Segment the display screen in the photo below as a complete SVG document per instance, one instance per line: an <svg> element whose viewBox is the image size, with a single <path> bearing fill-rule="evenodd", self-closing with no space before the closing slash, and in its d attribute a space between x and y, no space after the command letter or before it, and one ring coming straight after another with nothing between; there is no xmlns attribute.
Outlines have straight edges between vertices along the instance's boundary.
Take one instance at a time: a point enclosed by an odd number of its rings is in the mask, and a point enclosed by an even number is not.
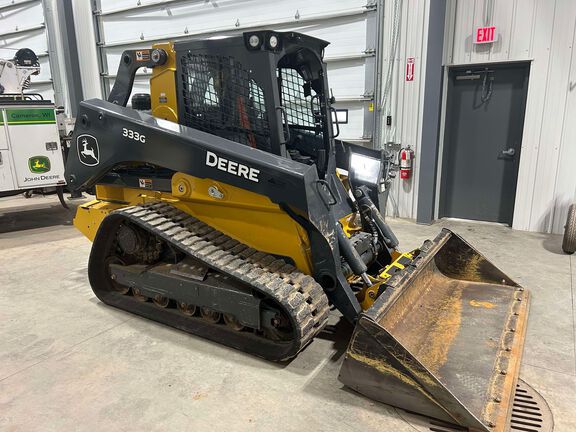
<svg viewBox="0 0 576 432"><path fill-rule="evenodd" d="M358 182L373 185L378 185L381 173L381 160L356 153L351 153L349 166L350 176L353 182Z"/></svg>

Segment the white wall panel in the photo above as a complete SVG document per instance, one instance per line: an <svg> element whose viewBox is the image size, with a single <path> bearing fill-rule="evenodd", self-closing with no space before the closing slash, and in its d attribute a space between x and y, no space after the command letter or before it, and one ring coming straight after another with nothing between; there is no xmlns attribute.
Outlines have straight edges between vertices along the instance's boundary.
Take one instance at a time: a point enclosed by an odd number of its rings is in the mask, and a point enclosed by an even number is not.
<svg viewBox="0 0 576 432"><path fill-rule="evenodd" d="M17 49L25 47L31 49L38 55L47 53L47 41L45 31L42 27L40 29L20 34L14 34L6 36L0 36L0 48L3 57L12 57ZM0 16L0 26L2 21ZM6 48L10 51L11 52L7 52Z"/></svg>
<svg viewBox="0 0 576 432"><path fill-rule="evenodd" d="M509 42L509 58L516 59L528 58L532 50L534 40L533 38L536 22L537 0L524 0L521 2L516 2L513 16L513 20ZM542 18L539 16L539 20Z"/></svg>
<svg viewBox="0 0 576 432"><path fill-rule="evenodd" d="M530 59L530 51L533 33L536 8L538 2L549 3L549 7L553 7L553 1L537 0L450 0L448 8L454 15L452 19L452 27L448 36L451 40L452 45L450 52L446 53L447 63L457 65L473 63L480 63ZM496 26L496 41L492 44L481 44L477 45L473 43L475 28L490 25Z"/></svg>
<svg viewBox="0 0 576 432"><path fill-rule="evenodd" d="M96 98L102 98L102 87L100 84L100 77L93 15L92 10L92 2L84 1L75 1L72 3L75 26L75 32L77 41L81 79L82 85L83 95L85 99Z"/></svg>
<svg viewBox="0 0 576 432"><path fill-rule="evenodd" d="M0 32L11 31L17 28L25 28L44 23L44 16L43 7L41 1L23 4L19 7L17 7L18 0L15 0L15 7L0 12L1 22L2 24ZM4 4L0 3L0 7L4 5L11 4L11 2L4 2Z"/></svg>
<svg viewBox="0 0 576 432"><path fill-rule="evenodd" d="M529 55L534 57L531 66L522 147L513 227L520 229L531 229L530 221L534 196L534 190L538 161L542 125L544 114L542 108L545 103L549 69L550 51L555 10L544 2L537 1L535 8L535 15L539 18L534 20L534 28L530 37L532 41Z"/></svg>
<svg viewBox="0 0 576 432"><path fill-rule="evenodd" d="M105 12L116 11L114 10L129 8L136 8L139 6L147 6L147 5L160 3L159 0L107 0L102 2L102 11Z"/></svg>
<svg viewBox="0 0 576 432"><path fill-rule="evenodd" d="M306 24L296 25L292 24L287 26L287 30L295 30L330 42L325 51L326 58L358 54L368 48L375 49L375 46L366 46L367 35L366 14L360 14L345 17L331 18L329 24L314 22Z"/></svg>
<svg viewBox="0 0 576 432"><path fill-rule="evenodd" d="M574 27L574 18L576 14L576 5L570 0L557 0L556 6L550 56L548 78L544 84L546 88L546 96L543 108L544 113L541 131L536 173L533 193L534 197L531 210L530 226L539 231L551 231L552 223L557 207L557 197L555 189L555 180L558 168L560 149L562 145L562 130L566 115L565 111L568 92L568 78L570 70L571 49ZM576 164L576 159L572 162Z"/></svg>
<svg viewBox="0 0 576 432"><path fill-rule="evenodd" d="M565 88L567 92L566 104L564 112L562 136L560 142L558 166L556 173L554 190L555 202L555 210L552 220L552 229L557 232L562 229L566 221L568 208L570 204L574 202L576 197L576 123L575 119L576 111L576 54L574 49L572 49L571 63L567 82ZM576 43L576 30L572 40L571 47L574 47Z"/></svg>
<svg viewBox="0 0 576 432"><path fill-rule="evenodd" d="M352 10L361 10L366 4L365 0L340 0L324 1L294 0L269 1L249 0L215 0L211 2L198 0L185 2L176 2L155 8L144 9L140 11L136 8L125 12L103 16L103 26L107 43L138 39L143 35L145 39L158 38L179 34L183 36L189 33L218 32L238 28L272 25L294 21L296 17L303 20L330 14L334 15ZM102 0L102 12L118 9L118 2L114 0Z"/></svg>
<svg viewBox="0 0 576 432"><path fill-rule="evenodd" d="M32 84L36 81L46 81L51 80L50 60L48 56L44 55L40 57L39 58L40 71L39 75L36 75L32 77Z"/></svg>
<svg viewBox="0 0 576 432"><path fill-rule="evenodd" d="M373 45L367 46L366 41L368 37L367 33L366 18L366 14L359 14L345 17L331 18L328 25L322 22L299 23L293 18L287 23L272 26L273 30L284 31L298 31L314 37L326 40L330 43L324 52L327 59L349 56L359 55L367 49L376 49ZM124 45L106 47L106 51L110 72L115 71L119 62L121 53L127 47ZM131 49L150 47L150 42L144 40L139 43L129 45ZM223 34L236 33L236 29L232 32L223 32ZM215 35L208 34L206 37L210 37ZM185 37L184 33L180 37ZM136 38L139 39L139 33Z"/></svg>
<svg viewBox="0 0 576 432"><path fill-rule="evenodd" d="M346 124L340 125L341 133L338 139L348 140L355 140L363 136L363 129L364 105L360 103L349 103L345 106L348 110L348 123ZM339 109L340 105L338 102L335 106L336 109Z"/></svg>
<svg viewBox="0 0 576 432"><path fill-rule="evenodd" d="M451 62L455 64L462 64L471 62L472 45L472 34L470 31L474 23L475 1L465 0L460 2L454 1L456 5L455 12L453 42L451 57Z"/></svg>
<svg viewBox="0 0 576 432"><path fill-rule="evenodd" d="M347 98L358 97L364 94L366 90L364 77L366 72L365 67L365 63L363 59L357 59L357 60L333 62L328 64L328 74L329 84L333 91L335 98Z"/></svg>
<svg viewBox="0 0 576 432"><path fill-rule="evenodd" d="M576 70L574 55L576 12L576 2L572 0L453 0L448 10L453 12L454 25L448 36L446 57L447 65L513 61L531 61L531 67L513 227L518 229L562 233L568 205L575 199L576 181L574 170L576 163L576 132L574 121L576 114L575 90ZM472 37L476 27L484 24L497 26L497 43L484 45L472 45Z"/></svg>
<svg viewBox="0 0 576 432"><path fill-rule="evenodd" d="M266 10L278 8L286 10L294 7L294 13L297 8L305 13L324 12L326 4L321 1L313 2L303 0L278 0L267 2L270 6L268 9L264 8L257 0L193 0L174 2L159 0L101 0L101 9L103 13L108 13L119 10L131 8L136 9L152 5L162 8L171 9L178 6L178 3L185 3L201 5L206 4L209 8L218 9L226 7L229 3L237 3L249 8L251 14L256 15L263 14ZM331 2L336 8L338 5L359 6L364 6L366 2L359 0L334 0ZM12 0L1 0L7 3Z"/></svg>

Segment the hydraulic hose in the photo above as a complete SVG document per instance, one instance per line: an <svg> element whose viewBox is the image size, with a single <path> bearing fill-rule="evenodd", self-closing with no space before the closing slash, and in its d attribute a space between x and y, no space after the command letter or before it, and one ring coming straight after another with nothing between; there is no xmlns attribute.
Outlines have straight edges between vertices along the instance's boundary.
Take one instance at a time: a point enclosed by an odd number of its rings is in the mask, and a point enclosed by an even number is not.
<svg viewBox="0 0 576 432"><path fill-rule="evenodd" d="M352 270L354 274L361 276L363 280L368 286L372 285L367 275L367 267L366 265L344 232L340 223L336 223L336 228L338 239L339 248L346 261Z"/></svg>
<svg viewBox="0 0 576 432"><path fill-rule="evenodd" d="M369 197L367 191L361 186L354 191L354 195L362 212L367 212L380 231L386 244L389 248L394 249L398 246L399 242L397 238L389 226L385 221L383 217Z"/></svg>

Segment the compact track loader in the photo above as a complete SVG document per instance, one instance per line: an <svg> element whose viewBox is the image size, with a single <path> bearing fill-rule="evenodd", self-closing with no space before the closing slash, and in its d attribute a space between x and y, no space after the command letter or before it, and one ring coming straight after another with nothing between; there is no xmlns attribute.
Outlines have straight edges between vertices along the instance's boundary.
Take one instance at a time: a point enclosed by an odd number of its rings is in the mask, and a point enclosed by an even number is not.
<svg viewBox="0 0 576 432"><path fill-rule="evenodd" d="M510 400L517 381L527 318L528 294L456 234L446 230L417 250L401 253L395 236L379 210L384 207L390 160L382 152L335 140L339 126L334 122L323 54L327 42L294 32L255 31L224 39L157 44L151 49L124 51L109 101L93 99L81 102L65 177L75 190L96 189L96 200L79 207L74 223L93 243L88 269L90 283L98 299L108 304L276 362L296 356L325 326L331 305L356 326L339 377L346 385L370 398L480 431L504 430L510 414ZM150 98L139 94L127 108L137 69L151 69Z"/></svg>

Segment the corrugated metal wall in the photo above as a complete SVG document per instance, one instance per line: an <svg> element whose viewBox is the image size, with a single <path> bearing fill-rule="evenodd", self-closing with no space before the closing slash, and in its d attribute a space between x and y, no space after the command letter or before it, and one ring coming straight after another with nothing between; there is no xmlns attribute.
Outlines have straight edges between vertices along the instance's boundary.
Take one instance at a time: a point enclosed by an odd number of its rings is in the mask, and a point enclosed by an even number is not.
<svg viewBox="0 0 576 432"><path fill-rule="evenodd" d="M390 61L394 63L391 79L390 93L384 98L380 95L378 106L380 121L380 135L379 144L383 147L396 152L403 146L409 145L415 150L414 173L413 178L407 181L395 179L391 188L387 212L389 216L416 218L418 174L422 119L422 114L425 76L424 72L427 32L427 23L430 0L413 0L409 1L392 0L383 2L383 33L380 75L381 87L385 87ZM414 58L414 81L406 81L406 63L408 58ZM398 35L396 52L393 56L394 32L396 27ZM391 116L391 126L386 125L386 116ZM400 19L395 21L396 9L400 11ZM436 36L442 38L443 34Z"/></svg>
<svg viewBox="0 0 576 432"><path fill-rule="evenodd" d="M576 0L450 0L447 21L449 29L446 40L445 60L447 65L531 60L531 68L513 227L523 230L562 233L568 206L576 197L576 60L573 47L576 40ZM496 25L497 43L485 45L473 45L472 38L475 28L484 25Z"/></svg>

